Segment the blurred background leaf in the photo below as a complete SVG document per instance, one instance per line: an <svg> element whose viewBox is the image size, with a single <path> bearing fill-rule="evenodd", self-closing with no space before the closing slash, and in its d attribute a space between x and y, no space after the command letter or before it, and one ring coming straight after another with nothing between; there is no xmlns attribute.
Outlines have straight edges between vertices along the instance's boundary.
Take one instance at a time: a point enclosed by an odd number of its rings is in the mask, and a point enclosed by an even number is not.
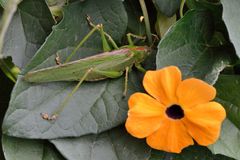
<svg viewBox="0 0 240 160"><path fill-rule="evenodd" d="M7 31L6 36L4 40L3 55L6 57L11 56L14 63L16 65L20 68L23 68L26 64L33 56L37 50L45 40L46 36L51 32L54 21L52 16L47 5L44 0L33 1L31 0L24 0L18 7L18 9L14 16L10 25Z"/></svg>
<svg viewBox="0 0 240 160"><path fill-rule="evenodd" d="M239 58L240 56L240 26L239 28L240 21L239 17L236 15L239 15L240 1L238 0L221 0L223 7L223 19L226 24L228 30L229 36L235 48L236 52L238 56Z"/></svg>
<svg viewBox="0 0 240 160"><path fill-rule="evenodd" d="M159 12L160 12L169 17L172 17L176 12L179 8L181 3L181 0L152 0L152 1L155 5L155 6L158 11Z"/></svg>

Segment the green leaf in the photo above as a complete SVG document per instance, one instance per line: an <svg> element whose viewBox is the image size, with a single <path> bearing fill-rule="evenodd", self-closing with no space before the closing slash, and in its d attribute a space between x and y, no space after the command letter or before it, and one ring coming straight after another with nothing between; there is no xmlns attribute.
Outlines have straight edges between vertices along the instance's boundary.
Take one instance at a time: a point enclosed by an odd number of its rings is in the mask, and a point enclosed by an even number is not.
<svg viewBox="0 0 240 160"><path fill-rule="evenodd" d="M239 90L240 88L240 76L238 75L220 75L217 82L216 82L215 86L217 90L217 101L218 101L223 105L226 110L228 119L240 129L240 98L239 100L240 94Z"/></svg>
<svg viewBox="0 0 240 160"><path fill-rule="evenodd" d="M234 160L231 158L229 158L225 156L219 155L213 155L206 147L198 146L190 146L182 151L181 154L168 153L166 152L161 151L153 150L151 154L151 158L148 160Z"/></svg>
<svg viewBox="0 0 240 160"><path fill-rule="evenodd" d="M74 137L92 133L98 133L112 128L124 122L127 115L127 96L124 100L122 97L124 88L124 78L104 80L96 82L85 82L73 96L63 111L55 121L51 122L42 119L39 113L50 113L59 106L63 99L73 88L77 84L73 82L61 82L53 83L33 84L22 81L22 76L19 76L17 83L12 94L10 105L5 117L3 125L3 132L9 135L20 137L48 139L62 137ZM89 30L89 26L85 18L86 14L90 16L94 23L103 23L106 31L116 39L120 40L127 26L126 14L121 0L113 1L112 0L104 1L87 0L83 2L78 1L69 5L64 12L64 19L58 26L54 27L53 33L49 36L47 40L29 64L25 70L26 71L36 68L43 68L54 64L55 53L58 52L62 58L71 52L72 48L76 45ZM85 47L80 49L80 53L81 57L88 56L95 53L101 48L101 41L98 33L86 43ZM129 82L128 95L141 89L141 82L136 74L132 72L129 77Z"/></svg>
<svg viewBox="0 0 240 160"><path fill-rule="evenodd" d="M76 160L146 160L150 155L150 149L146 144L145 140L140 140L133 137L128 134L123 127L119 127L108 131L107 131L97 135L91 135L83 136L79 138L71 138L51 140L51 141L57 148L67 159Z"/></svg>
<svg viewBox="0 0 240 160"><path fill-rule="evenodd" d="M4 56L11 56L15 64L20 68L24 67L26 63L30 60L37 50L44 41L46 37L51 31L54 21L50 12L44 0L32 1L34 0L25 0L18 6L18 10L13 18L6 35L4 43L3 52Z"/></svg>
<svg viewBox="0 0 240 160"><path fill-rule="evenodd" d="M64 159L54 147L48 143L43 141L37 140L31 140L16 138L4 135L2 137L2 141L3 149L6 160L64 160Z"/></svg>
<svg viewBox="0 0 240 160"><path fill-rule="evenodd" d="M54 122L44 121L40 115L42 113L52 113L53 110L59 106L62 101L73 88L77 84L73 83L65 83L61 82L55 83L36 84L31 86L27 83L21 80L23 77L20 77L13 92L9 108L5 116L3 127L3 132L13 136L31 138L42 138L46 139L71 136L79 136L91 133L98 133L112 128L120 124L125 121L126 115L128 109L127 104L128 97L122 100L124 85L124 78L111 80L107 80L91 83L84 83L71 99L71 100L66 106L64 110ZM128 96L133 93L139 90L140 83L139 80L135 74L131 73L129 80Z"/></svg>
<svg viewBox="0 0 240 160"><path fill-rule="evenodd" d="M206 9L212 13L214 18L214 23L217 25L214 27L218 27L217 24L219 24L219 21L222 21L222 16L221 18L222 12L222 7L221 3L217 2L211 2L207 0L187 0L186 3L189 9L195 9L193 10L200 9L198 10L202 9Z"/></svg>
<svg viewBox="0 0 240 160"><path fill-rule="evenodd" d="M2 8L3 7L4 8L6 4L6 2L9 0L0 0L0 4Z"/></svg>
<svg viewBox="0 0 240 160"><path fill-rule="evenodd" d="M239 92L240 84L240 76L238 75L220 75L217 82L216 82L215 86L217 90L217 96L216 100L223 105L227 113L227 118L223 124L220 138L219 139L216 143L209 147L212 151L212 152L216 154L218 153L226 155L233 158L240 159L240 153L238 152L240 149L240 139L239 141L240 133L240 102L239 98L240 94Z"/></svg>
<svg viewBox="0 0 240 160"><path fill-rule="evenodd" d="M209 147L210 150L215 154L221 154L234 158L238 160L240 159L240 151L239 153L240 147L240 138L239 140L240 135L240 131L232 122L227 119L226 119L223 124L222 127L221 134L217 142Z"/></svg>
<svg viewBox="0 0 240 160"><path fill-rule="evenodd" d="M152 0L155 5L155 6L158 11L163 13L164 14L169 17L172 17L176 12L179 8L180 6L181 0Z"/></svg>
<svg viewBox="0 0 240 160"><path fill-rule="evenodd" d="M207 0L187 0L186 2L189 9L202 10L207 10L212 13L213 18L215 31L218 33L221 33L225 39L225 40L229 41L229 37L228 34L227 29L223 20L222 19L222 15L223 9L221 3L217 2L211 2Z"/></svg>
<svg viewBox="0 0 240 160"><path fill-rule="evenodd" d="M239 14L240 2L239 0L230 0L232 1L226 0L221 0L223 7L223 20L224 20L228 30L229 34L229 36L235 48L236 52L239 58L240 56L240 40L239 42L240 36L240 26L239 28L240 21L239 17L237 15Z"/></svg>
<svg viewBox="0 0 240 160"><path fill-rule="evenodd" d="M226 65L230 64L233 53L232 48L225 46L220 47L214 46L210 43L214 34L213 22L213 18L210 12L203 10L191 10L185 14L185 16L181 19L174 25L170 29L165 35L160 42L158 46L158 51L156 59L157 68L161 68L170 65L174 65L179 66L181 70L184 78L191 77L195 77L203 80L211 84L212 84L216 81L220 71L224 69Z"/></svg>

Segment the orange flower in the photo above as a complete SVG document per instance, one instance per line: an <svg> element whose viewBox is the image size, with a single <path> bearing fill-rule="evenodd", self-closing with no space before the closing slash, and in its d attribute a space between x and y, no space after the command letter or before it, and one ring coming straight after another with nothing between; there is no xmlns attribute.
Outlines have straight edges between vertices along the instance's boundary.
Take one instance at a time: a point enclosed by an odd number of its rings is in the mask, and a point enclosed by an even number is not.
<svg viewBox="0 0 240 160"><path fill-rule="evenodd" d="M176 66L170 66L156 71L147 71L143 80L143 85L145 89L151 96L143 93L136 93L131 96L128 102L129 106L128 117L126 123L126 128L129 133L135 137L140 138L146 138L147 144L155 149L162 150L169 152L180 153L183 148L194 144L193 138L198 144L205 146L212 144L218 139L220 132L222 122L225 118L226 114L224 108L219 103L212 101L216 96L216 92L215 88L199 79L191 78L181 81L181 72Z"/></svg>

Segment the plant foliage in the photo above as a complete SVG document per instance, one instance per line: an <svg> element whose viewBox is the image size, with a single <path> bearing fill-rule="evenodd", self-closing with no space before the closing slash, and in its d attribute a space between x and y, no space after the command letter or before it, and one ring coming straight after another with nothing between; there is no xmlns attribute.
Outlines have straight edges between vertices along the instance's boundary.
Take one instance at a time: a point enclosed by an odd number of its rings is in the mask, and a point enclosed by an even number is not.
<svg viewBox="0 0 240 160"><path fill-rule="evenodd" d="M240 111L239 90L240 86L239 67L240 45L239 13L240 1L236 0L170 0L145 0L149 21L150 29L148 25L146 14L139 2L144 0L28 0L24 0L18 6L5 35L0 62L1 69L8 75L12 73L11 69L18 66L21 70L11 94L11 98L2 125L2 144L6 160L18 159L23 160L33 159L40 160L145 160L168 160L172 159L185 160L240 160ZM217 101L225 107L227 114L227 118L223 124L219 140L213 145L206 147L196 145L186 148L179 155L151 149L144 140L134 138L127 133L123 125L126 119L128 108L127 101L129 96L135 92L143 91L142 82L143 74L133 68L129 75L127 95L124 99L122 95L124 88L124 76L114 79L109 79L93 82L84 82L55 121L49 121L43 120L40 114L52 112L75 86L78 82L27 83L23 78L26 73L30 71L56 65L55 60L57 53L63 62L83 38L92 28L86 17L90 17L90 22L96 25L101 23L105 32L112 37L118 46L128 45L126 36L129 32L138 35L133 37L135 45L148 45L151 49L151 55L143 64L144 68L153 70L172 65L178 66L181 70L184 78L195 77L201 79L214 86L217 90ZM77 52L73 60L90 56L103 52L101 36L97 31L91 36ZM0 0L3 10L7 8L7 0ZM7 57L11 57L15 66L11 63ZM149 45L150 37L154 40ZM148 36L149 30L153 35ZM144 41L142 37L147 37Z"/></svg>

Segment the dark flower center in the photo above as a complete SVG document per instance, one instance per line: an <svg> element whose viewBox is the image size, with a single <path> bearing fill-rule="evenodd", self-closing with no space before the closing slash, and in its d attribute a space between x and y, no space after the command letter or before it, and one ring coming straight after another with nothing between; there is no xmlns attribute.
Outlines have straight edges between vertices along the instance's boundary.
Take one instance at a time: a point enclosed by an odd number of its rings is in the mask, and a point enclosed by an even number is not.
<svg viewBox="0 0 240 160"><path fill-rule="evenodd" d="M181 106L174 104L175 105L171 105L171 106L167 108L166 113L168 116L169 117L173 119L180 119L184 117L184 112L182 108L181 107Z"/></svg>

